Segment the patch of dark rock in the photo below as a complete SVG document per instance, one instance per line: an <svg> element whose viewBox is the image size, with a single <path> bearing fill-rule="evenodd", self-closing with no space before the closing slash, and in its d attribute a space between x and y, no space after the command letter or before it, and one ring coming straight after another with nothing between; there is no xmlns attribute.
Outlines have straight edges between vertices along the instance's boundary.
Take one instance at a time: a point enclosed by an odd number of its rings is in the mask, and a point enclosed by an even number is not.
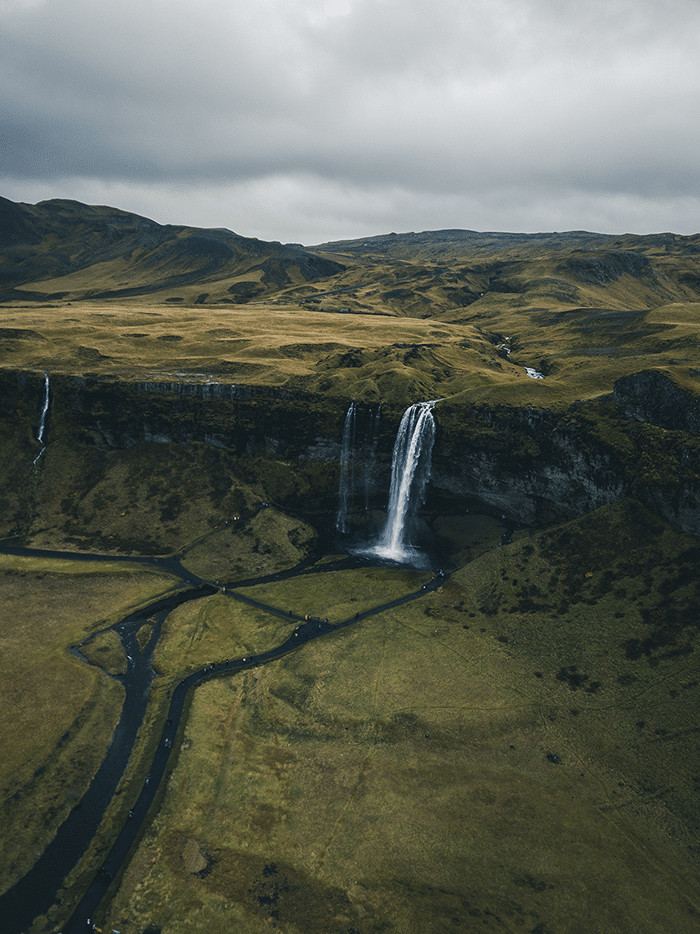
<svg viewBox="0 0 700 934"><path fill-rule="evenodd" d="M99 352L96 348L87 347L80 345L77 350L77 354L80 360L84 362L96 362L100 360L107 360L109 357Z"/></svg>
<svg viewBox="0 0 700 934"><path fill-rule="evenodd" d="M206 861L206 866L194 874L199 878L202 879L206 878L210 874L217 863L217 859L205 851L201 854Z"/></svg>
<svg viewBox="0 0 700 934"><path fill-rule="evenodd" d="M227 290L234 298L237 303L245 303L258 296L265 291L265 287L260 284L257 280L245 280L233 284Z"/></svg>

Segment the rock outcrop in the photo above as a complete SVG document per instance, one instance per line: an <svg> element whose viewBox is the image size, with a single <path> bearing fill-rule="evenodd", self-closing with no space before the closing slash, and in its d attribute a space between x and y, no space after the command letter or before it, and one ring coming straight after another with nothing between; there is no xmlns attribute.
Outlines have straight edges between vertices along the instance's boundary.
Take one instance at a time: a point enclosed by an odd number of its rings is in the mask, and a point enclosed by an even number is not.
<svg viewBox="0 0 700 934"><path fill-rule="evenodd" d="M665 429L694 432L700 431L700 399L694 397L678 388L666 374L653 370L646 370L641 372L619 378L614 384L613 399L622 409L627 417L652 424Z"/></svg>

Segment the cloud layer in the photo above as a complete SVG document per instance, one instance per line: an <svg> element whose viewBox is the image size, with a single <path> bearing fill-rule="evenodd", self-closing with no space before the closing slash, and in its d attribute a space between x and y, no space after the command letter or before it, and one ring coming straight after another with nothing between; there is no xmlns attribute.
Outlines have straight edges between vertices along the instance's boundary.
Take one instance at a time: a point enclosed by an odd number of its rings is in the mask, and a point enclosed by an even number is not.
<svg viewBox="0 0 700 934"><path fill-rule="evenodd" d="M451 227L510 230L593 229L605 232L698 231L699 223L700 79L699 0L431 0L177 0L125 0L114 6L89 0L0 0L0 130L2 193L15 200L67 197L119 206L167 222L230 227L245 235L310 243L383 232Z"/></svg>

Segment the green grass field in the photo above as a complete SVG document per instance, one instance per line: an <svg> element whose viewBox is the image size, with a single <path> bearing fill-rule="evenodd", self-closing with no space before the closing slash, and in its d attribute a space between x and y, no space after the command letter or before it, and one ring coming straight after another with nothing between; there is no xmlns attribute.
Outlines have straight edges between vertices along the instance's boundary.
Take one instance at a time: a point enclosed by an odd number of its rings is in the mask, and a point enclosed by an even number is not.
<svg viewBox="0 0 700 934"><path fill-rule="evenodd" d="M434 595L366 620L269 666L198 688L167 797L137 851L107 912L104 926L135 934L152 925L166 931L316 932L449 931L669 932L695 929L699 919L696 721L699 698L695 624L655 637L660 602L668 601L677 620L698 604L697 581L687 575L697 556L697 544L629 503L490 551L464 567ZM304 582L308 607L318 609L334 576ZM371 574L380 589L386 571ZM358 577L357 595L368 593Z"/></svg>
<svg viewBox="0 0 700 934"><path fill-rule="evenodd" d="M170 576L138 567L17 557L0 555L2 599L0 614L0 703L3 713L0 741L0 786L2 793L0 808L0 891L4 891L21 875L27 871L72 807L79 801L101 761L119 716L125 691L101 669L103 660L90 649L90 637L155 597L176 590L180 583ZM87 654L100 666L86 664L67 651L88 642Z"/></svg>

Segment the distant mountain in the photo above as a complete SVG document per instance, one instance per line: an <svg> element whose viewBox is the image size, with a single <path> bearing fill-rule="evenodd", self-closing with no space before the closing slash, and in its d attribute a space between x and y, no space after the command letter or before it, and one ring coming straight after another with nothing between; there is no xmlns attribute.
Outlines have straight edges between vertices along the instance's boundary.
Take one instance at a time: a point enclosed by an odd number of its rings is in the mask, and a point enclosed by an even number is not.
<svg viewBox="0 0 700 934"><path fill-rule="evenodd" d="M31 299L99 299L156 295L163 301L240 303L278 291L281 287L313 281L342 272L345 267L337 261L320 257L298 245L285 245L246 238L223 228L207 229L162 224L112 207L90 206L74 201L58 199L28 205L0 198L0 301Z"/></svg>
<svg viewBox="0 0 700 934"><path fill-rule="evenodd" d="M310 305L313 310L442 319L462 323L500 319L502 310L561 311L578 316L582 309L643 311L671 303L700 303L700 235L607 235L584 231L527 234L453 229L380 235L307 247L242 237L227 229L164 225L116 208L57 199L29 206L0 198L0 302L131 300L161 304L206 305L241 304L270 301Z"/></svg>
<svg viewBox="0 0 700 934"><path fill-rule="evenodd" d="M685 252L692 254L700 254L700 235L682 236L671 233L643 235L609 235L586 231L547 232L541 233L485 232L461 229L445 229L431 231L386 234L362 238L329 242L308 247L313 251L361 256L385 256L396 260L421 261L457 261L465 259L489 258L530 259L575 251L594 251L603 250Z"/></svg>
<svg viewBox="0 0 700 934"><path fill-rule="evenodd" d="M449 229L384 235L318 244L309 249L347 264L350 271L341 277L344 285L352 272L363 268L365 281L375 280L372 301L389 313L465 322L491 319L498 303L506 302L510 309L559 310L575 313L592 308L642 311L670 303L700 302L700 235L682 236L671 233L644 235L608 235L584 231L538 233L478 232L470 230Z"/></svg>

